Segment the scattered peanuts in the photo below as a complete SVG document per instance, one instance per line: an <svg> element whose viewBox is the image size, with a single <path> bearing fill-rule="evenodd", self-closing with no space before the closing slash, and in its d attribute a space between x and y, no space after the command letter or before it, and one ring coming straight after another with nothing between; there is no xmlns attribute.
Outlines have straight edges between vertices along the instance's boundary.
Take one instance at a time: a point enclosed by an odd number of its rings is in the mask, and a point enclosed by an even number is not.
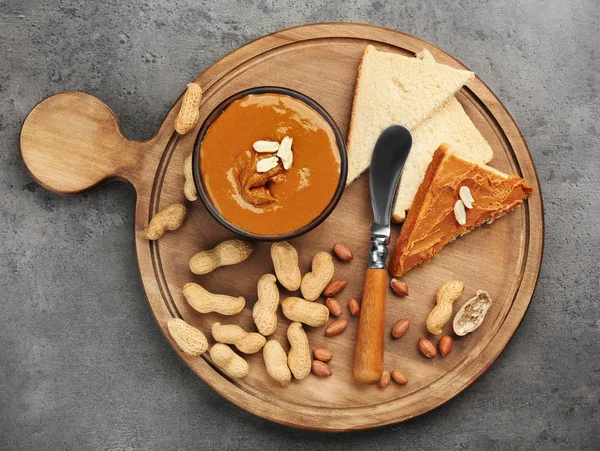
<svg viewBox="0 0 600 451"><path fill-rule="evenodd" d="M325 331L325 336L330 337L332 337L338 335L344 331L347 327L347 321L342 319L339 319L334 321L328 325Z"/></svg>
<svg viewBox="0 0 600 451"><path fill-rule="evenodd" d="M391 377L397 384L401 385L405 385L408 381L408 380L405 374L397 370L393 370L391 373Z"/></svg>
<svg viewBox="0 0 600 451"><path fill-rule="evenodd" d="M251 254L253 250L253 244L247 241L234 239L224 241L212 249L198 252L190 259L189 266L190 270L195 274L199 275L203 275L211 272L217 268L222 266L233 265L241 262L247 259Z"/></svg>
<svg viewBox="0 0 600 451"><path fill-rule="evenodd" d="M187 200L192 202L198 199L198 194L193 180L192 157L191 153L184 161L183 169L184 179L185 179L184 186L184 194Z"/></svg>
<svg viewBox="0 0 600 451"><path fill-rule="evenodd" d="M399 320L393 327L391 333L393 337L397 339L401 337L406 333L410 326L410 319L407 317Z"/></svg>
<svg viewBox="0 0 600 451"><path fill-rule="evenodd" d="M323 292L323 294L327 297L331 297L335 296L341 292L346 286L346 281L342 280L334 280L329 283L325 288Z"/></svg>
<svg viewBox="0 0 600 451"><path fill-rule="evenodd" d="M360 316L360 306L357 300L353 298L351 298L348 303L348 306L351 316L356 317Z"/></svg>
<svg viewBox="0 0 600 451"><path fill-rule="evenodd" d="M235 315L241 312L245 305L245 299L242 297L235 297L219 294L214 294L208 291L201 286L195 283L187 283L183 289L183 295L191 307L200 313L206 313L215 312L224 315Z"/></svg>
<svg viewBox="0 0 600 451"><path fill-rule="evenodd" d="M338 243L333 246L333 251L337 258L345 262L353 260L354 258L352 251L345 245L341 243Z"/></svg>
<svg viewBox="0 0 600 451"><path fill-rule="evenodd" d="M313 351L314 358L323 362L327 362L331 360L333 357L332 353L328 350L324 348L314 348Z"/></svg>
<svg viewBox="0 0 600 451"><path fill-rule="evenodd" d="M303 278L301 284L301 292L304 298L308 301L313 301L317 299L332 279L334 274L334 267L333 260L330 254L326 252L319 252L312 258L312 271L306 274Z"/></svg>
<svg viewBox="0 0 600 451"><path fill-rule="evenodd" d="M464 285L461 281L455 280L444 283L437 291L436 296L436 305L427 317L426 324L427 330L434 335L440 335L442 332L442 327L451 319L453 311L453 304L462 294L464 289Z"/></svg>
<svg viewBox="0 0 600 451"><path fill-rule="evenodd" d="M209 350L212 361L230 377L235 378L245 377L249 370L248 363L227 345L232 345L245 354L254 354L262 350L266 370L270 377L285 387L290 383L292 378L299 380L305 379L311 372L320 377L328 377L333 374L329 363L334 355L327 349L322 347L312 349L313 361L307 335L301 323L317 328L326 324L330 316L339 317L343 314L342 306L336 297L346 286L346 280L333 280L334 270L332 256L326 252L319 252L313 257L311 271L302 278L298 264L298 253L292 245L286 242L272 244L271 253L275 274L264 274L259 280L257 286L258 299L253 308L253 318L259 332L248 332L238 325L215 322L212 326L212 336L217 343ZM198 252L190 261L190 269L197 274L206 274L221 266L235 264L247 259L253 250L252 244L239 240L227 240L210 250ZM225 315L234 315L241 312L245 305L245 298L212 293L195 283L189 283L184 286L183 293L190 306L201 313L215 312ZM208 342L202 332L179 319L171 319L168 324L169 331L182 350L191 355L199 355L207 350ZM277 282L291 291L300 289L304 298L290 296L281 302L283 315L292 322L287 329L287 336L290 346L287 354L279 342L265 337L273 334L277 327L277 311L280 296ZM393 381L399 385L406 385L408 380L405 374L398 370L384 370L377 385L384 390ZM439 311L449 301L439 301L454 296L453 302L462 292L448 288L445 284L438 290L436 307ZM346 319L334 319L324 330L325 337L333 337L342 333L348 326ZM431 341L425 338L419 338L418 349L427 358L435 357L438 351ZM393 326L391 333L393 338L403 337L410 326L410 318L402 318ZM344 244L338 243L333 247L333 254L342 261L349 261L353 259L352 253ZM398 296L408 296L408 288L403 281L394 278L389 284ZM438 342L439 352L442 357L447 356L452 347L452 337L446 335ZM360 316L360 304L354 297L348 301L348 310L353 317ZM313 302L322 294L326 296L325 305ZM435 317L435 307L427 321L428 331L431 317ZM186 336L180 329L194 338L185 342Z"/></svg>
<svg viewBox="0 0 600 451"><path fill-rule="evenodd" d="M275 340L269 340L265 345L263 349L263 356L267 372L272 378L283 386L287 386L290 382L292 376L287 362L288 358L280 343Z"/></svg>
<svg viewBox="0 0 600 451"><path fill-rule="evenodd" d="M310 350L307 337L302 327L302 324L298 322L292 322L287 330L287 336L291 347L288 354L288 366L294 376L295 379L300 380L305 379L309 374L311 370L311 361Z"/></svg>
<svg viewBox="0 0 600 451"><path fill-rule="evenodd" d="M329 311L331 315L338 317L342 314L343 311L341 306L338 300L335 298L329 297L331 298L327 298L325 304Z"/></svg>
<svg viewBox="0 0 600 451"><path fill-rule="evenodd" d="M295 291L299 289L301 284L302 278L298 263L298 254L295 248L288 242L276 242L271 247L271 251L270 251L276 276L282 286L283 286L290 291Z"/></svg>
<svg viewBox="0 0 600 451"><path fill-rule="evenodd" d="M227 345L220 343L216 343L209 351L210 356L214 363L226 373L230 378L242 378L248 375L249 367L245 359L237 354Z"/></svg>
<svg viewBox="0 0 600 451"><path fill-rule="evenodd" d="M277 310L279 303L279 291L276 284L276 277L271 274L265 274L258 280L257 289L258 299L253 308L253 318L258 330L262 335L267 336L271 335L275 332L277 325Z"/></svg>
<svg viewBox="0 0 600 451"><path fill-rule="evenodd" d="M208 350L208 342L205 336L201 331L187 323L183 320L179 318L172 318L168 321L167 325L170 335L184 353L193 356L198 356L204 353Z"/></svg>
<svg viewBox="0 0 600 451"><path fill-rule="evenodd" d="M395 278L392 278L390 284L391 287L394 292L397 296L403 297L408 295L408 286L404 282L399 279Z"/></svg>
<svg viewBox="0 0 600 451"><path fill-rule="evenodd" d="M327 377L332 375L332 372L328 364L322 361L318 360L314 360L311 365L312 371L314 374L320 377Z"/></svg>
<svg viewBox="0 0 600 451"><path fill-rule="evenodd" d="M288 297L281 303L282 311L285 317L290 320L300 322L313 327L319 327L325 324L329 318L329 311L327 307L321 304L310 302L298 297Z"/></svg>
<svg viewBox="0 0 600 451"><path fill-rule="evenodd" d="M235 324L223 325L219 322L215 322L212 326L212 335L216 342L234 345L238 350L245 354L253 354L258 352L262 349L266 342L265 337L258 333L254 332L247 332L241 327Z"/></svg>
<svg viewBox="0 0 600 451"><path fill-rule="evenodd" d="M183 96L179 112L175 120L174 127L176 132L181 135L185 135L193 129L199 120L199 109L202 96L202 90L200 86L194 83L189 83Z"/></svg>
<svg viewBox="0 0 600 451"><path fill-rule="evenodd" d="M187 216L187 208L182 204L173 204L160 211L154 215L149 224L142 232L148 240L157 240L163 236L166 231L174 231L181 227Z"/></svg>
<svg viewBox="0 0 600 451"><path fill-rule="evenodd" d="M383 389L384 388L388 387L390 383L390 371L386 370L385 369L382 373L381 378L378 384L379 387Z"/></svg>

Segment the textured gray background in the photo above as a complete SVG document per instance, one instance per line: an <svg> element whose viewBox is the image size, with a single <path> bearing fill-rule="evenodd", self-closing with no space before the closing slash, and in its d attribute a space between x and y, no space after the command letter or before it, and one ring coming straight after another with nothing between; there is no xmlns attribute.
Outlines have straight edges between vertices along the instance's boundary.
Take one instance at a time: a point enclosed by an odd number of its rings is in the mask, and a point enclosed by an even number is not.
<svg viewBox="0 0 600 451"><path fill-rule="evenodd" d="M518 448L591 449L600 443L599 223L600 74L600 6L597 0L493 1L386 2L378 0L314 1L310 7L298 1L74 1L47 2L3 0L0 7L0 449L338 449L513 449ZM226 53L268 32L300 24L322 21L359 21L391 27L430 41L468 65L496 92L521 127L535 159L543 189L546 212L545 259L534 300L516 336L494 366L463 394L432 413L403 424L363 433L332 435L293 430L259 419L228 403L194 376L175 355L155 325L143 293L135 259L133 233L134 190L118 183L80 197L61 197L38 187L29 177L18 155L20 125L28 112L44 96L66 90L84 91L100 97L116 112L130 138L150 137L186 83Z"/></svg>

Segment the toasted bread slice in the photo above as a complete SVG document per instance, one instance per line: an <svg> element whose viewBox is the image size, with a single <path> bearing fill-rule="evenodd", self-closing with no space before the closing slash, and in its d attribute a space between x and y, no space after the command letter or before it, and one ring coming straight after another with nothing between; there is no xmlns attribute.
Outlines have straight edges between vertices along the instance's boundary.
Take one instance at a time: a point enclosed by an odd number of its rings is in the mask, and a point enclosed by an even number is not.
<svg viewBox="0 0 600 451"><path fill-rule="evenodd" d="M351 183L369 167L374 146L381 132L387 127L394 124L404 125L412 130L426 118L445 103L465 84L475 79L471 71L458 70L442 64L380 51L369 45L365 50L359 67L347 146L349 165L347 183Z"/></svg>
<svg viewBox="0 0 600 451"><path fill-rule="evenodd" d="M473 162L485 164L492 160L493 154L491 147L472 122L456 98L452 96L442 107L433 112L431 116L424 120L412 131L413 137L413 145L405 165L395 200L392 216L393 222L400 222L405 219L406 213L410 208L418 188L422 181L428 166L436 149L443 143L449 144L457 155ZM419 59L431 62L435 61L430 52L425 49L415 56Z"/></svg>
<svg viewBox="0 0 600 451"><path fill-rule="evenodd" d="M446 245L456 238L465 234L484 223L492 221L518 207L533 192L533 188L521 178L515 175L508 175L488 166L471 162L462 158L446 144L442 144L434 154L403 226L391 259L389 268L393 275L400 276L415 266L428 261ZM460 225L457 221L453 207L459 198L459 189L464 186L468 186L474 200L472 209L466 209L466 224Z"/></svg>

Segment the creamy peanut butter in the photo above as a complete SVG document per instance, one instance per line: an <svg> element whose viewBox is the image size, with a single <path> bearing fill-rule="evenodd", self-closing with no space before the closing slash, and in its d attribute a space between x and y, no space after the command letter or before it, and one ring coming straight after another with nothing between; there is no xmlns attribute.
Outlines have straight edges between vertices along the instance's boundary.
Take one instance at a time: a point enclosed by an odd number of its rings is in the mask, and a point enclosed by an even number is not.
<svg viewBox="0 0 600 451"><path fill-rule="evenodd" d="M225 219L249 232L266 235L290 232L305 226L318 216L327 206L336 192L341 172L341 159L333 130L322 116L306 104L296 98L277 94L258 94L247 96L232 103L216 119L206 133L201 146L201 174L205 188L212 202ZM292 149L277 150L278 165L264 172L257 171L256 165L262 158L273 158L274 154L266 142L282 144L284 137L290 137ZM259 149L264 151L259 153L252 146L260 141Z"/></svg>

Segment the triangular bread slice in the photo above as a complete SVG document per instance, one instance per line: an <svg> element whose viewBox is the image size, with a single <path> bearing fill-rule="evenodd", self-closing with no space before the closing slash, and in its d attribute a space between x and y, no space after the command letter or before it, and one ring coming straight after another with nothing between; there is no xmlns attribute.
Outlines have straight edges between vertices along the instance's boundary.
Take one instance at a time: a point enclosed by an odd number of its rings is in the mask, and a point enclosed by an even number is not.
<svg viewBox="0 0 600 451"><path fill-rule="evenodd" d="M404 168L395 200L392 216L393 222L402 222L406 216L406 211L410 209L417 190L422 181L429 163L436 149L443 143L449 144L457 155L473 162L485 164L492 160L493 152L491 147L472 122L459 102L455 97L451 97L448 101L423 121L412 131L413 137L413 144ZM425 49L415 56L420 59L431 62L435 61L430 52Z"/></svg>
<svg viewBox="0 0 600 451"><path fill-rule="evenodd" d="M446 245L458 237L467 233L484 223L489 222L515 209L533 192L533 188L521 178L513 174L508 175L488 166L471 162L459 157L448 145L442 144L435 152L404 223L389 265L390 271L393 275L400 276L415 266L428 261ZM470 190L474 201L471 209L466 209L466 224L460 225L457 221L453 208L459 198L459 189L466 185Z"/></svg>
<svg viewBox="0 0 600 451"><path fill-rule="evenodd" d="M347 146L349 167L347 181L348 185L369 167L374 146L378 137L385 128L394 124L404 125L411 130L454 95L462 86L474 79L474 74L469 71L455 69L442 64L380 51L369 44L365 50L359 67L356 85Z"/></svg>

